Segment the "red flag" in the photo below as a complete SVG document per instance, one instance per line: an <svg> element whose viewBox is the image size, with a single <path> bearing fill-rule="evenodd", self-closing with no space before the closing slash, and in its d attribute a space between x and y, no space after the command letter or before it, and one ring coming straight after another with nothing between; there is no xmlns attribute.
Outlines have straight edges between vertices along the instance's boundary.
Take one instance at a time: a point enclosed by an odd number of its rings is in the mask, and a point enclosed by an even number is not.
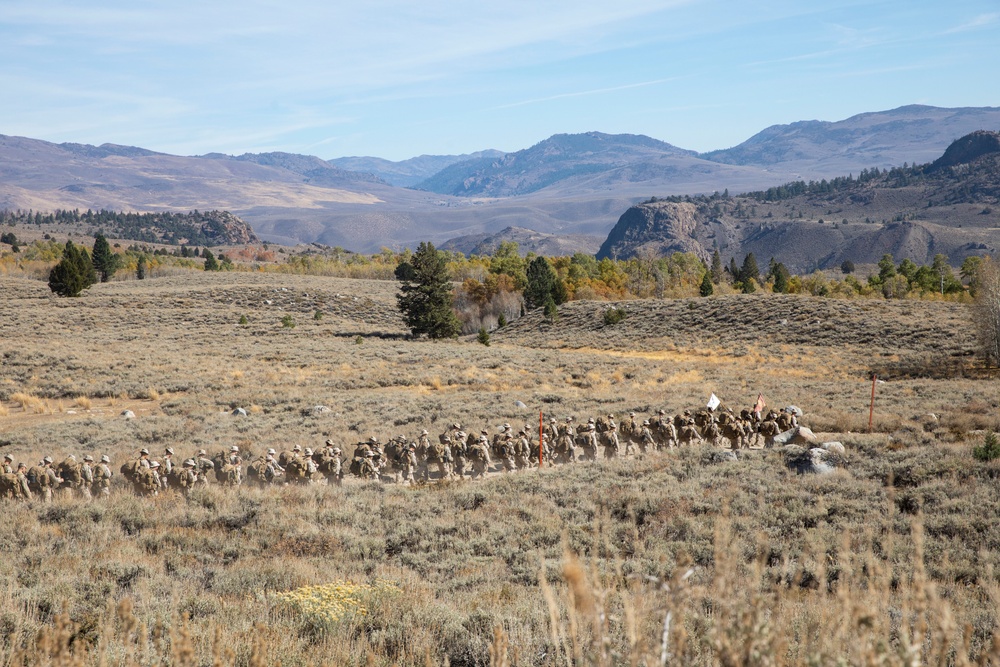
<svg viewBox="0 0 1000 667"><path fill-rule="evenodd" d="M759 414L766 406L763 395L759 393L753 412Z"/></svg>

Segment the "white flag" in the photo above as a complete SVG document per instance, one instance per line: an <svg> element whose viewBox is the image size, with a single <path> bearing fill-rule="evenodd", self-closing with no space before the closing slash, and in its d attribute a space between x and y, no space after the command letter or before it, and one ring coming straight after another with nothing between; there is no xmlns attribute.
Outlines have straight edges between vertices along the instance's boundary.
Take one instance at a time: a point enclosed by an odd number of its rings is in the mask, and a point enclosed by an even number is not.
<svg viewBox="0 0 1000 667"><path fill-rule="evenodd" d="M707 406L708 409L714 411L721 403L720 399L713 393L712 393L708 401Z"/></svg>

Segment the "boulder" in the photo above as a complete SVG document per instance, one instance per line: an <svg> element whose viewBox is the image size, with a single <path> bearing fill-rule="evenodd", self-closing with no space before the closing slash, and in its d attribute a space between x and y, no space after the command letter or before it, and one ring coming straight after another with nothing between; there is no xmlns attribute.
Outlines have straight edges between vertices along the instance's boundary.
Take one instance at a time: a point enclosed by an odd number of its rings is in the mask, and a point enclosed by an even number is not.
<svg viewBox="0 0 1000 667"><path fill-rule="evenodd" d="M722 463L734 461L738 461L738 457L736 452L731 450L714 450L709 453L706 458L708 463Z"/></svg>
<svg viewBox="0 0 1000 667"><path fill-rule="evenodd" d="M526 409L527 405L518 399L516 402L515 400L515 407L519 408L520 409Z"/></svg>
<svg viewBox="0 0 1000 667"><path fill-rule="evenodd" d="M134 412L130 410L126 409L121 414L121 416L128 420L134 419L136 416Z"/></svg>
<svg viewBox="0 0 1000 667"><path fill-rule="evenodd" d="M818 447L807 449L796 446L785 447L786 462L789 468L800 474L830 474L836 469L834 464L833 457L829 451Z"/></svg>
<svg viewBox="0 0 1000 667"><path fill-rule="evenodd" d="M330 408L326 406L322 405L317 405L312 408L312 414L321 414L325 413L330 412Z"/></svg>
<svg viewBox="0 0 1000 667"><path fill-rule="evenodd" d="M841 442L837 441L831 441L829 442L825 442L820 444L820 448L821 448L829 452L835 453L841 455L846 455L846 450L844 446Z"/></svg>
<svg viewBox="0 0 1000 667"><path fill-rule="evenodd" d="M242 408L236 408L231 413L232 416L243 417L249 416L246 410Z"/></svg>
<svg viewBox="0 0 1000 667"><path fill-rule="evenodd" d="M799 445L813 445L818 443L818 439L812 431L806 427L798 426L776 435L773 439L774 446Z"/></svg>
<svg viewBox="0 0 1000 667"><path fill-rule="evenodd" d="M803 417L803 411L798 407L794 405L791 405L784 408L784 411L794 414L798 418Z"/></svg>

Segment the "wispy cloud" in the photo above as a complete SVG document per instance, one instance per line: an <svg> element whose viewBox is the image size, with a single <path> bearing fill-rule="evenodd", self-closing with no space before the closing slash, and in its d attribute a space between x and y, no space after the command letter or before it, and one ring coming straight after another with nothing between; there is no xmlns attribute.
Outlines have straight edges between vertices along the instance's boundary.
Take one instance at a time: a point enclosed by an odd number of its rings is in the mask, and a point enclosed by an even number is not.
<svg viewBox="0 0 1000 667"><path fill-rule="evenodd" d="M946 30L944 34L951 34L971 31L986 27L996 23L1000 20L1000 12L995 13L987 13L981 14L969 21Z"/></svg>

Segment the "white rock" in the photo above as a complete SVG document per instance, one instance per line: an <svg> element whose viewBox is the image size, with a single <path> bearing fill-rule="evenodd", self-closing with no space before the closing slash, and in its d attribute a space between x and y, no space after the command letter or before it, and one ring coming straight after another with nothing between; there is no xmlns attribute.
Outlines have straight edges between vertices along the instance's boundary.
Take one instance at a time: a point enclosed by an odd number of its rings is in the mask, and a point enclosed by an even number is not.
<svg viewBox="0 0 1000 667"><path fill-rule="evenodd" d="M124 418L128 420L133 419L137 416L135 414L133 411L125 409L121 414Z"/></svg>

